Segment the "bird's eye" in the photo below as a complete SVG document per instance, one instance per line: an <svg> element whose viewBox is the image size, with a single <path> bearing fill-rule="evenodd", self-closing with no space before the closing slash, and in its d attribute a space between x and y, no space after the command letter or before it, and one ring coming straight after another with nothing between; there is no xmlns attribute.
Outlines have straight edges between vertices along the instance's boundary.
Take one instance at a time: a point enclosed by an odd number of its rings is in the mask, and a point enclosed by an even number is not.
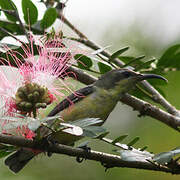
<svg viewBox="0 0 180 180"><path fill-rule="evenodd" d="M123 75L127 78L128 78L132 75L128 72L126 71L122 73L124 74Z"/></svg>

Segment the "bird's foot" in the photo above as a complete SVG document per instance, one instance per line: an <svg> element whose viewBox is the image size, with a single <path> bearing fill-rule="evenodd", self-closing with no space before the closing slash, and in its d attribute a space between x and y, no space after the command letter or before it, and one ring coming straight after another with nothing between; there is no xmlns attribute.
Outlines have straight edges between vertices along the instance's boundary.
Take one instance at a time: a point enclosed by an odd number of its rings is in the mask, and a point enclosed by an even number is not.
<svg viewBox="0 0 180 180"><path fill-rule="evenodd" d="M114 165L109 163L101 162L101 165L105 168L105 172L107 172L107 170L114 167Z"/></svg>
<svg viewBox="0 0 180 180"><path fill-rule="evenodd" d="M48 137L44 137L43 139L42 137L41 144L43 148L44 146L45 151L46 150L48 158L49 157L51 157L53 153L49 151L48 147L53 145L57 144L57 142L53 140Z"/></svg>
<svg viewBox="0 0 180 180"><path fill-rule="evenodd" d="M84 150L84 154L83 157L78 156L76 157L76 161L79 163L83 162L83 160L86 160L89 153L90 153L91 149L91 148L86 145L90 142L88 142L87 141L83 143L76 147L79 148L80 148Z"/></svg>

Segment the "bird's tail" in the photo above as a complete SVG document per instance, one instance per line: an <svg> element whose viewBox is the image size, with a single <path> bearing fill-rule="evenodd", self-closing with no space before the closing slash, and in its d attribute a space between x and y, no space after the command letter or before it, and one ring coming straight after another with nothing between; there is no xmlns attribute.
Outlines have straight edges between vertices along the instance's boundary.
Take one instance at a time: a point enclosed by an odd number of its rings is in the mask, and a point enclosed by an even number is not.
<svg viewBox="0 0 180 180"><path fill-rule="evenodd" d="M32 151L28 149L21 149L17 151L13 154L8 157L5 161L5 166L6 164L9 168L11 170L15 173L18 173L32 158L37 155L38 154L36 154Z"/></svg>

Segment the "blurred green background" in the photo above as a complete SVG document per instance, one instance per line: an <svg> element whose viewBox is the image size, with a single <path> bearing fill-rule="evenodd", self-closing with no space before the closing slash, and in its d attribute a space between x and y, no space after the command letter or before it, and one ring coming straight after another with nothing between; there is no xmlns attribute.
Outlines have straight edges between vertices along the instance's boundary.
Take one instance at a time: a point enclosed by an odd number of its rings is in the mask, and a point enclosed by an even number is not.
<svg viewBox="0 0 180 180"><path fill-rule="evenodd" d="M104 0L95 1L79 0L69 0L65 13L77 27L87 34L89 38L97 42L103 46L112 45L109 49L113 52L121 47L130 46L131 48L126 55L145 55L148 57L160 57L167 47L179 42L180 37L178 17L180 17L179 9L180 2L175 0L173 2L160 0L151 3L146 0L119 0L121 1L113 0L108 2ZM41 179L48 180L65 180L69 179L80 180L95 180L100 179L107 180L111 179L116 180L120 179L125 180L135 179L142 180L160 180L179 179L179 176L158 172L140 170L123 168L117 168L109 169L106 173L104 168L97 162L88 161L78 164L74 158L62 155L53 155L50 159L42 154L38 157L32 160L20 173L16 175L10 172L3 164L3 160L1 160L0 173L0 179L17 180L37 180ZM128 106L119 103L104 125L110 132L109 138L114 138L122 134L129 134L128 141L136 135L141 138L135 147L142 147L147 144L149 152L157 153L170 150L180 145L179 140L180 135L175 131L155 120L148 117L137 118L138 113L134 111ZM167 100L179 109L180 107L180 84L179 80L180 72L173 72L166 74L169 83L161 88L165 91ZM113 146L95 140L91 140L90 145L92 149L112 153ZM64 25L59 25L59 21L54 25L61 28L67 33L69 32ZM79 85L75 86L78 90Z"/></svg>

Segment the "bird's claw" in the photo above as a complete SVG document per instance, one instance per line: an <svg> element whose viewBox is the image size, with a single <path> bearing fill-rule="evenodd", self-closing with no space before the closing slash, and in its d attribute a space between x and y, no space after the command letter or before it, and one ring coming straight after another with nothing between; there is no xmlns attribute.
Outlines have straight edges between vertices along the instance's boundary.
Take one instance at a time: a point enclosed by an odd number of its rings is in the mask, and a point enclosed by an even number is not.
<svg viewBox="0 0 180 180"><path fill-rule="evenodd" d="M42 138L41 142L43 147L45 147L45 149L47 149L46 153L47 151L47 156L50 157L51 157L53 153L48 150L48 148L49 146L57 144L57 143L58 142L54 141L48 137L44 137L46 138Z"/></svg>
<svg viewBox="0 0 180 180"><path fill-rule="evenodd" d="M90 153L91 149L91 148L86 145L89 143L87 143L83 145L79 145L78 148L80 148L84 150L84 157L77 156L76 159L77 162L80 163L84 161L82 160L86 160L88 154Z"/></svg>
<svg viewBox="0 0 180 180"><path fill-rule="evenodd" d="M107 170L114 167L114 165L112 164L107 163L103 162L101 162L101 164L104 168L105 166L105 172L107 172Z"/></svg>

